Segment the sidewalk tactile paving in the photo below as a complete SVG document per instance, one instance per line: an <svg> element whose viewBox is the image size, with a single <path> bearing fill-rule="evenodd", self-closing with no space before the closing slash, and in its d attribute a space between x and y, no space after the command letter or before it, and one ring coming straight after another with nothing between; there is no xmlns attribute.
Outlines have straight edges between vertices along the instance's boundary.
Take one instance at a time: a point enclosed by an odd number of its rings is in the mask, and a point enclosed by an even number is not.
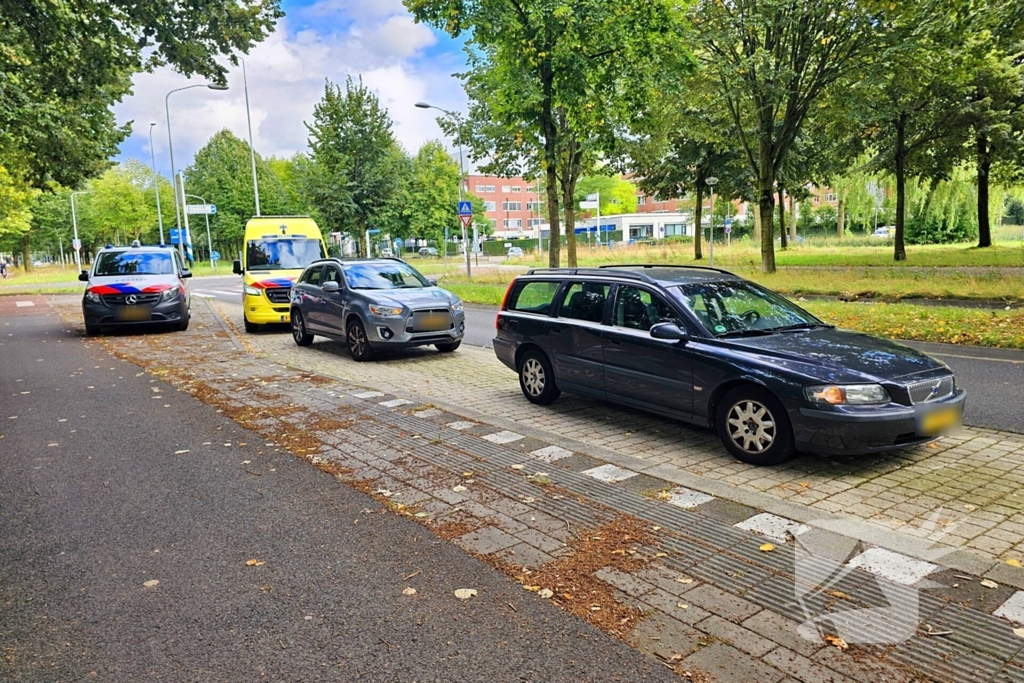
<svg viewBox="0 0 1024 683"><path fill-rule="evenodd" d="M995 615L1003 618L1018 624L1024 624L1024 591L1017 591L998 608L994 613Z"/></svg>
<svg viewBox="0 0 1024 683"><path fill-rule="evenodd" d="M938 565L920 560L883 548L876 547L869 549L850 560L849 565L862 568L867 571L897 583L910 586L914 585L931 573L939 569Z"/></svg>
<svg viewBox="0 0 1024 683"><path fill-rule="evenodd" d="M391 408L399 407L405 405L410 405L414 402L401 398L391 400L382 402L381 401L379 405L386 407Z"/></svg>
<svg viewBox="0 0 1024 683"><path fill-rule="evenodd" d="M799 535L810 531L810 527L780 516L769 513L761 513L734 525L735 527L784 542Z"/></svg>
<svg viewBox="0 0 1024 683"><path fill-rule="evenodd" d="M525 438L521 435L510 431L505 430L490 434L485 435L481 438L489 442L501 445L515 442Z"/></svg>
<svg viewBox="0 0 1024 683"><path fill-rule="evenodd" d="M550 463L573 456L575 452L555 445L552 445L532 451L530 455L540 460Z"/></svg>
<svg viewBox="0 0 1024 683"><path fill-rule="evenodd" d="M617 483L638 475L638 473L612 464L606 464L590 469L586 470L581 473L599 481L611 484Z"/></svg>
<svg viewBox="0 0 1024 683"><path fill-rule="evenodd" d="M710 495L684 487L675 487L668 492L668 497L664 500L669 504L684 509L692 509L704 504L715 499Z"/></svg>
<svg viewBox="0 0 1024 683"><path fill-rule="evenodd" d="M455 421L445 425L449 428L458 431L462 431L474 427L477 423L469 421Z"/></svg>

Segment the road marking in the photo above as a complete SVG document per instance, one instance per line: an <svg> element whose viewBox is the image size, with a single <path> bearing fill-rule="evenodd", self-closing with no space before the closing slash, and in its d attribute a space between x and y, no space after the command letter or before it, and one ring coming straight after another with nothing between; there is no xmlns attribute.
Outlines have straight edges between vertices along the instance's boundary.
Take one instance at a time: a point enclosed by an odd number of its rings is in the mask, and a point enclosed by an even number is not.
<svg viewBox="0 0 1024 683"><path fill-rule="evenodd" d="M16 307L32 307L35 305L34 302L28 301L17 301L16 303Z"/></svg>
<svg viewBox="0 0 1024 683"><path fill-rule="evenodd" d="M1024 364L1024 360L1016 360L977 356L972 356L955 354L939 353L930 353L929 355L941 357L962 358L960 359L981 360L986 361L1003 362L1013 364Z"/></svg>
<svg viewBox="0 0 1024 683"><path fill-rule="evenodd" d="M784 542L792 538L811 530L808 526L780 516L768 513L761 513L734 525L737 528L763 535Z"/></svg>
<svg viewBox="0 0 1024 683"><path fill-rule="evenodd" d="M638 475L638 473L612 464L607 464L601 466L589 469L582 472L582 474L589 476L600 481L613 484L633 477Z"/></svg>

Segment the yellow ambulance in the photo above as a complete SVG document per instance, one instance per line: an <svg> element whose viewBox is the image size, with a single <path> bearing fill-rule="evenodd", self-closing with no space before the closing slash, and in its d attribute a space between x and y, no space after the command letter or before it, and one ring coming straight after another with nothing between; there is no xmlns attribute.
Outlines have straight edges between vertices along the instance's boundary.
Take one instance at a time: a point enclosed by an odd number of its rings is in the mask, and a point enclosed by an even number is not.
<svg viewBox="0 0 1024 683"><path fill-rule="evenodd" d="M244 232L244 248L241 260L233 261L233 272L243 276L243 317L246 332L256 332L261 324L290 322L289 307L291 287L304 268L317 259L326 257L327 250L319 228L311 218L304 216L263 216L250 218Z"/></svg>

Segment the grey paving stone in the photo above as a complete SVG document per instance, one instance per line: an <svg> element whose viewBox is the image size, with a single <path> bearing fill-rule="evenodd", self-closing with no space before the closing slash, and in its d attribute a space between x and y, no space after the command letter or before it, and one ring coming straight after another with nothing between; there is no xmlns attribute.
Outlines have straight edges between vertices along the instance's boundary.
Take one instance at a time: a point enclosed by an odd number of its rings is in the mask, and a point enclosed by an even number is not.
<svg viewBox="0 0 1024 683"><path fill-rule="evenodd" d="M1018 591L1010 585L998 584L996 588L984 587L978 579L962 579L963 573L953 569L949 569L929 575L928 581L940 586L924 588L922 592L928 595L987 614L998 613L999 608ZM1022 600L1018 622L1024 623L1024 600Z"/></svg>
<svg viewBox="0 0 1024 683"><path fill-rule="evenodd" d="M989 680L1005 664L994 658L970 650L956 643L937 637L918 636L893 648L889 656L893 660L904 663L927 675L940 680L971 683L979 683Z"/></svg>
<svg viewBox="0 0 1024 683"><path fill-rule="evenodd" d="M653 585L631 574L626 573L611 567L603 567L594 573L595 577L600 580L617 588L627 595L633 597L641 596L654 589Z"/></svg>
<svg viewBox="0 0 1024 683"><path fill-rule="evenodd" d="M753 615L761 610L760 606L724 591L712 585L704 584L686 593L686 600L691 603L708 611L731 621L741 621Z"/></svg>
<svg viewBox="0 0 1024 683"><path fill-rule="evenodd" d="M683 622L692 625L712 615L698 606L690 604L686 597L675 596L663 590L656 588L642 596L643 602L657 610ZM685 607L679 607L680 603Z"/></svg>
<svg viewBox="0 0 1024 683"><path fill-rule="evenodd" d="M1024 669L1009 663L1001 669L989 683L1024 683Z"/></svg>
<svg viewBox="0 0 1024 683"><path fill-rule="evenodd" d="M712 615L694 626L699 630L712 636L742 651L755 657L761 657L777 647L776 643L753 632L741 626L726 620L716 615Z"/></svg>
<svg viewBox="0 0 1024 683"><path fill-rule="evenodd" d="M798 631L800 623L787 618L769 610L764 610L741 622L742 626L791 650L808 657L822 649L823 645L820 641L813 641L803 638Z"/></svg>
<svg viewBox="0 0 1024 683"><path fill-rule="evenodd" d="M565 542L536 530L528 528L520 531L513 532L513 535L521 539L526 543L544 552L552 552L564 547Z"/></svg>
<svg viewBox="0 0 1024 683"><path fill-rule="evenodd" d="M760 513L733 525L737 528L757 534L781 542L785 542L809 531L810 527L780 516L769 513Z"/></svg>
<svg viewBox="0 0 1024 683"><path fill-rule="evenodd" d="M700 505L699 511L702 516L721 522L729 526L731 526L749 518L758 512L753 507L730 501L719 498L716 498Z"/></svg>
<svg viewBox="0 0 1024 683"><path fill-rule="evenodd" d="M642 619L627 638L629 643L644 653L668 660L677 655L687 656L695 651L700 645L701 634L694 627L656 611Z"/></svg>
<svg viewBox="0 0 1024 683"><path fill-rule="evenodd" d="M689 574L673 570L667 567L650 565L636 573L637 577L672 595L681 596L689 590L699 585ZM689 583L683 583L678 579L689 580Z"/></svg>
<svg viewBox="0 0 1024 683"><path fill-rule="evenodd" d="M783 647L779 647L763 657L763 661L793 676L804 683L854 683L853 679L817 663L793 651Z"/></svg>
<svg viewBox="0 0 1024 683"><path fill-rule="evenodd" d="M468 533L457 539L456 543L468 551L480 554L490 554L521 543L519 539L500 529L491 526L487 526Z"/></svg>
<svg viewBox="0 0 1024 683"><path fill-rule="evenodd" d="M784 677L783 672L732 647L719 642L715 642L683 660L683 668L695 668L714 677L716 681L732 683L776 683Z"/></svg>
<svg viewBox="0 0 1024 683"><path fill-rule="evenodd" d="M765 569L752 565L728 554L721 553L711 556L708 560L696 564L688 570L690 574L704 582L724 588L730 592L741 595L747 590L765 581L773 575Z"/></svg>
<svg viewBox="0 0 1024 683"><path fill-rule="evenodd" d="M909 670L906 666L882 657L882 652L877 649L866 649L861 645L856 654L841 651L833 646L821 647L811 658L815 662L864 683L902 683L912 679L913 671ZM862 656L865 652L872 656Z"/></svg>
<svg viewBox="0 0 1024 683"><path fill-rule="evenodd" d="M521 543L500 551L500 555L504 560L510 564L528 569L535 569L554 560L552 556L526 543Z"/></svg>

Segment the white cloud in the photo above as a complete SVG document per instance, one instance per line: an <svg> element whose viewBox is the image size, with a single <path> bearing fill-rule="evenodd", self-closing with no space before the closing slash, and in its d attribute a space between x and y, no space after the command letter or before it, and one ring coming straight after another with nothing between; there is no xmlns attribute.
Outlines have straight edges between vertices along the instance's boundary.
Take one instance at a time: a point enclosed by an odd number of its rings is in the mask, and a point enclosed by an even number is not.
<svg viewBox="0 0 1024 683"><path fill-rule="evenodd" d="M398 1L327 0L302 11L292 23L290 16L279 23L276 32L254 48L246 60L254 146L261 155L288 156L307 147L307 130L303 122L311 120L314 105L322 96L326 78L337 84L362 75L365 83L376 91L392 116L396 138L412 153L427 139L443 137L431 112L413 107L414 102L425 99L448 109L465 109L465 98L460 85L450 74L462 67L462 55L454 52L426 59L421 51L436 44L437 38L427 27L415 24ZM241 65L228 71L229 91L219 92L198 87L169 95L176 169L189 165L194 154L218 129L227 128L243 139L248 137ZM134 93L115 109L119 122L134 121L132 137L122 147L124 155L149 159L148 122L157 121L153 139L159 168L169 170L164 98L171 89L205 82L200 79L187 80L166 67L153 73L136 75ZM309 15L325 17L332 13L347 13L344 22L321 20L295 31L289 27Z"/></svg>

